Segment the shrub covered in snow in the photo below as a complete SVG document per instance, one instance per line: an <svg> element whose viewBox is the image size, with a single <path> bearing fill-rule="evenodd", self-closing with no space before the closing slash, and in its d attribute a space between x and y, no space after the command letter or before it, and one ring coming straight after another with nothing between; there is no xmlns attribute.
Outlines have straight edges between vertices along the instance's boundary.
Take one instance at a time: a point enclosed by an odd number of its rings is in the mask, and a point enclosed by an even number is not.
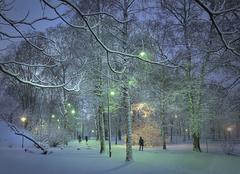
<svg viewBox="0 0 240 174"><path fill-rule="evenodd" d="M55 128L49 128L47 132L37 132L39 133L35 134L35 138L39 141L49 145L51 147L56 147L60 145L66 144L67 143L69 139L68 137L69 137L67 132L61 129Z"/></svg>

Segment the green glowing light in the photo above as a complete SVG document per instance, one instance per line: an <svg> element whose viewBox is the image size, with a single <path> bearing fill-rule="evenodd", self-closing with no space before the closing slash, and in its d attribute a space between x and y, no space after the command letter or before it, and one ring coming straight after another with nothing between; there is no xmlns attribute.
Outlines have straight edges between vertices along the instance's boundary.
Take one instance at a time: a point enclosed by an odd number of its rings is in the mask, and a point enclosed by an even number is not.
<svg viewBox="0 0 240 174"><path fill-rule="evenodd" d="M72 111L71 109L71 113L74 114L77 112L73 109Z"/></svg>
<svg viewBox="0 0 240 174"><path fill-rule="evenodd" d="M146 54L144 51L141 51L139 55L141 56L139 57L143 57L147 55Z"/></svg>
<svg viewBox="0 0 240 174"><path fill-rule="evenodd" d="M114 90L113 92L112 90L110 93L111 96L114 96L115 94Z"/></svg>

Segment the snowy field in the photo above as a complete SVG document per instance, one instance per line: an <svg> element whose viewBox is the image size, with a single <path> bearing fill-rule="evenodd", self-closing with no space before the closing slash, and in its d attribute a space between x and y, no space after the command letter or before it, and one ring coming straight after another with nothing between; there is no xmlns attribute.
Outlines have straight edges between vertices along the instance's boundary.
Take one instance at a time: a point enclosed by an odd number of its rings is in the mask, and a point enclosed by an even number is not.
<svg viewBox="0 0 240 174"><path fill-rule="evenodd" d="M94 140L89 140L88 145L84 142L80 144L76 141L70 142L68 146L62 149L56 148L49 149L52 153L45 155L40 154L40 151L31 149L31 145L27 148L34 152L24 152L24 150L17 146L6 146L7 137L5 135L5 141L1 140L0 145L0 174L95 174L129 174L137 173L140 174L215 174L238 174L240 170L240 157L232 156L228 156L221 154L197 153L192 152L186 149L184 151L171 147L166 151L160 150L146 149L146 151L140 152L134 147L134 162L125 162L125 145L113 145L112 155L112 159L108 158L107 153L101 156L98 152L98 143ZM12 144L15 135L11 135ZM3 132L1 132L0 136L3 140Z"/></svg>

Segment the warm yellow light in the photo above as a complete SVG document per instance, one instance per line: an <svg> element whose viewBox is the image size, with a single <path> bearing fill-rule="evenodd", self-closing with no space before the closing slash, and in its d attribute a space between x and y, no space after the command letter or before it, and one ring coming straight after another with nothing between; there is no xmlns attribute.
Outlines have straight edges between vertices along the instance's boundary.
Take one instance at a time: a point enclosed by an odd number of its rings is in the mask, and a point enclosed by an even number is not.
<svg viewBox="0 0 240 174"><path fill-rule="evenodd" d="M27 118L25 117L21 117L20 121L21 119L21 123L22 121L23 123L27 121Z"/></svg>
<svg viewBox="0 0 240 174"><path fill-rule="evenodd" d="M145 117L145 118L150 116L154 111L154 109L146 103L136 103L138 104L133 104L132 106L132 110L134 111L141 112L143 117Z"/></svg>

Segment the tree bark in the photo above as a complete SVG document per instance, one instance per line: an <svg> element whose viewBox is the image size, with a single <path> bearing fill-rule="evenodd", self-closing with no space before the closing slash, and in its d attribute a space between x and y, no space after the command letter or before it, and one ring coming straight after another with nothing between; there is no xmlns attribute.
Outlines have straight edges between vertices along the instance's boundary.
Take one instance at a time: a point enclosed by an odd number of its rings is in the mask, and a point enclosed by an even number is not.
<svg viewBox="0 0 240 174"><path fill-rule="evenodd" d="M200 134L193 133L193 151L201 152L200 143Z"/></svg>

